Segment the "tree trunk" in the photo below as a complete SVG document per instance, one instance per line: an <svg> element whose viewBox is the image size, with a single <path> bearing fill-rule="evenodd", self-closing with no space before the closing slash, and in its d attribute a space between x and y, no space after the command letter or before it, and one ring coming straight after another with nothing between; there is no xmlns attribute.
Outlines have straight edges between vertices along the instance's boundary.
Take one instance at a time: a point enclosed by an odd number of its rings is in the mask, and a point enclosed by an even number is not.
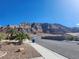
<svg viewBox="0 0 79 59"><path fill-rule="evenodd" d="M19 43L20 46L22 43L23 43L21 39L18 43Z"/></svg>

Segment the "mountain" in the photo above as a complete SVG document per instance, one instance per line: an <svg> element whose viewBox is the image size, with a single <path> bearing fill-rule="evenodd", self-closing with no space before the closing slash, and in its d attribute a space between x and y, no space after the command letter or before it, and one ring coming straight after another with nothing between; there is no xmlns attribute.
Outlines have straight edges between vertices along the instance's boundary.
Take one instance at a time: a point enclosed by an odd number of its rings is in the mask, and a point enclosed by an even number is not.
<svg viewBox="0 0 79 59"><path fill-rule="evenodd" d="M30 25L32 26L30 27L34 30L31 31L41 32L45 33L49 33L54 34L52 33L57 34L64 33L71 32L71 28L64 26L60 24L56 24L55 22L55 24L43 23L34 23Z"/></svg>
<svg viewBox="0 0 79 59"><path fill-rule="evenodd" d="M54 23L55 24L43 23L22 23L17 26L15 25L16 26L12 25L4 27L2 27L0 28L0 32L3 32L1 31L6 32L10 26L10 28L21 29L21 27L24 32L26 32L30 33L28 32L33 33L44 33L57 34L61 34L73 32L79 32L79 27L72 27L72 28L64 26L60 24Z"/></svg>
<svg viewBox="0 0 79 59"><path fill-rule="evenodd" d="M75 32L79 32L79 27L74 27L70 28L73 30L70 31Z"/></svg>

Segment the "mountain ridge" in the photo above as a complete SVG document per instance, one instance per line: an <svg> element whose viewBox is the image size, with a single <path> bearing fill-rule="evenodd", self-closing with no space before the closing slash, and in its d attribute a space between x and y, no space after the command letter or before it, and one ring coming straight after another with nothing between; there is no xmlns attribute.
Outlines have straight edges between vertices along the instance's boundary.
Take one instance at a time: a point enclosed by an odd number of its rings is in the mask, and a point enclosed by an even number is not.
<svg viewBox="0 0 79 59"><path fill-rule="evenodd" d="M22 28L22 30L29 33L29 32L32 33L43 33L56 34L61 34L75 32L79 32L79 27L73 27L71 28L57 23L49 24L51 23L22 23L17 26L13 26L9 25L5 27L1 27L0 30L1 31L5 30L6 32L6 29L10 27L11 28L18 28L16 29Z"/></svg>

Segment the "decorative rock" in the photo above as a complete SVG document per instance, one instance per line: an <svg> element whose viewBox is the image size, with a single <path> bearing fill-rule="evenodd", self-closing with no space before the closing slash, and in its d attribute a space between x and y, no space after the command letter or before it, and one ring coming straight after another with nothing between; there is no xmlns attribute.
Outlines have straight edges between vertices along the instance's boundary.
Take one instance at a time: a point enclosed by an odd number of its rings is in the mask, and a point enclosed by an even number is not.
<svg viewBox="0 0 79 59"><path fill-rule="evenodd" d="M7 53L8 52L2 51L0 51L0 58L6 55Z"/></svg>
<svg viewBox="0 0 79 59"><path fill-rule="evenodd" d="M18 50L23 51L24 51L24 48L21 48Z"/></svg>
<svg viewBox="0 0 79 59"><path fill-rule="evenodd" d="M24 48L20 48L15 52L19 52L24 51Z"/></svg>

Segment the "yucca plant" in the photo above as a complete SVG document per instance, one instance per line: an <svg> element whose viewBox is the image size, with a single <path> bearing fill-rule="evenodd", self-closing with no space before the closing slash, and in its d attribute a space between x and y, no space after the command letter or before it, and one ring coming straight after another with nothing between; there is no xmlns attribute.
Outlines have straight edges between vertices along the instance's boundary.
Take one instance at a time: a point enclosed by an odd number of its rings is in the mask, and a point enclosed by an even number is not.
<svg viewBox="0 0 79 59"><path fill-rule="evenodd" d="M15 39L15 37L17 33L17 31L13 29L11 29L11 31L10 29L8 33L10 34L9 39L11 40Z"/></svg>
<svg viewBox="0 0 79 59"><path fill-rule="evenodd" d="M31 40L31 39L30 35L26 34L27 39L30 40Z"/></svg>
<svg viewBox="0 0 79 59"><path fill-rule="evenodd" d="M18 40L18 43L21 44L23 43L23 39L24 41L27 37L26 34L22 32L18 32L16 35L16 38L14 39Z"/></svg>

